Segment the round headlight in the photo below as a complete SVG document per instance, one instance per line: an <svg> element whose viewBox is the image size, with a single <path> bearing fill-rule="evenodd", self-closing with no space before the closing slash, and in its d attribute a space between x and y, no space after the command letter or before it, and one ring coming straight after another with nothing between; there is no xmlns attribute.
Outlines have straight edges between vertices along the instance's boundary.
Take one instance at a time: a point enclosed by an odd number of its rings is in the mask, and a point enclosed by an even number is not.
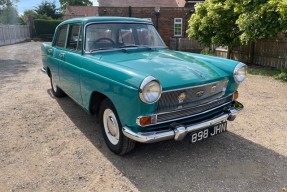
<svg viewBox="0 0 287 192"><path fill-rule="evenodd" d="M241 83L246 79L247 71L247 67L246 65L242 63L238 63L234 70L234 78L235 82L239 84L240 83Z"/></svg>
<svg viewBox="0 0 287 192"><path fill-rule="evenodd" d="M160 97L162 92L162 88L158 80L151 76L147 76L142 82L140 88L139 95L141 100L146 103L149 104L155 103Z"/></svg>

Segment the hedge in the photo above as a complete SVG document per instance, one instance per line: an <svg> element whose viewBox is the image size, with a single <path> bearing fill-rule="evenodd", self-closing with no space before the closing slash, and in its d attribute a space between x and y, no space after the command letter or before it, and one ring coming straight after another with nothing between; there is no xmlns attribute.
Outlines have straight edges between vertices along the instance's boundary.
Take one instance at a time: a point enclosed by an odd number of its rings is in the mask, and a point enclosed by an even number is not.
<svg viewBox="0 0 287 192"><path fill-rule="evenodd" d="M54 34L56 27L63 21L59 20L49 20L39 19L35 19L34 22L35 30L38 36L39 35Z"/></svg>

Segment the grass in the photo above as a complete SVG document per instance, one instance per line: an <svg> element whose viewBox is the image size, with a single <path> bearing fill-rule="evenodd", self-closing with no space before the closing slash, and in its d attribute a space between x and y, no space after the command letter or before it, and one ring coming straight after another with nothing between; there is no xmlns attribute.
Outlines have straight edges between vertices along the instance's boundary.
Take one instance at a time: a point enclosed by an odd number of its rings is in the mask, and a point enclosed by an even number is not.
<svg viewBox="0 0 287 192"><path fill-rule="evenodd" d="M273 68L267 67L265 67L253 65L248 65L248 74L252 75L256 75L267 76L272 77L278 80L285 82L287 82L287 71L286 69L282 71Z"/></svg>

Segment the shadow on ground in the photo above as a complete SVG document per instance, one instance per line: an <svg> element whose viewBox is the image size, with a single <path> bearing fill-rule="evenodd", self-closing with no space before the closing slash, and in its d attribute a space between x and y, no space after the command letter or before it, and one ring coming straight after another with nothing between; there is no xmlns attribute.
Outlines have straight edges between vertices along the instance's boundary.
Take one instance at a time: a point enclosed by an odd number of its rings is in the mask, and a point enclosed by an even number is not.
<svg viewBox="0 0 287 192"><path fill-rule="evenodd" d="M0 75L1 79L0 80L2 80L6 78L15 76L21 73L29 72L28 71L28 66L29 68L28 62L26 62L18 60L10 60L12 59L4 60L0 59Z"/></svg>
<svg viewBox="0 0 287 192"><path fill-rule="evenodd" d="M88 115L77 105L69 97L56 100L66 114L94 146L99 149L106 158L141 191L281 191L281 188L287 185L287 158L271 150L243 138L230 132L225 133L201 142L191 145L186 140L181 142L169 141L151 144L138 144L133 152L123 157L118 156L109 151L105 145L101 133L99 125L96 124L94 117Z"/></svg>

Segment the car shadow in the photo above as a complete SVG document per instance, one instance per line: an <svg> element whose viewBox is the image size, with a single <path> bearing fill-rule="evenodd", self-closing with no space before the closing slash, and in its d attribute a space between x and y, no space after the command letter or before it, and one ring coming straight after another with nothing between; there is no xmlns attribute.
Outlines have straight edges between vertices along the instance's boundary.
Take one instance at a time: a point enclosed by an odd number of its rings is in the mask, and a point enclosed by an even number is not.
<svg viewBox="0 0 287 192"><path fill-rule="evenodd" d="M284 156L235 134L231 132L227 132L192 145L188 143L187 139L181 142L171 141L166 141L150 144L137 144L135 149L130 153L124 156L118 156L109 151L104 142L99 125L95 123L95 118L89 115L80 107L74 102L69 97L60 99L56 99L60 106L73 123L106 158L126 177L136 186L139 191L280 191L282 187L287 186L287 157Z"/></svg>

